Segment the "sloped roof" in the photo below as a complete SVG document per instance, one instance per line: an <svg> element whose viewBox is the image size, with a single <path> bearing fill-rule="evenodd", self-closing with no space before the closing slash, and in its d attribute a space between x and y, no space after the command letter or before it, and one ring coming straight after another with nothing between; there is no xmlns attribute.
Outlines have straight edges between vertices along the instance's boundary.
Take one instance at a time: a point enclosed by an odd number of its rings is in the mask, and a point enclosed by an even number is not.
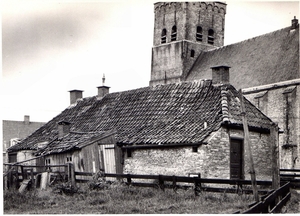
<svg viewBox="0 0 300 216"><path fill-rule="evenodd" d="M220 65L227 65L231 67L230 72L230 83L238 89L284 81L293 79L300 78L299 63L299 26L293 30L289 27L285 28L240 42L205 52L201 52L186 78L186 80L211 79L211 66Z"/></svg>
<svg viewBox="0 0 300 216"><path fill-rule="evenodd" d="M102 98L92 97L81 99L75 104L70 106L61 113L19 144L10 148L9 151L14 151L26 149L38 149L38 143L46 141L51 143L58 139L57 123L61 121L67 121L71 123L70 131L73 132L55 144L60 145L59 149L64 149L68 142L78 138L78 142L85 142L93 136L106 131L115 130L115 134L116 142L120 144L147 144L151 145L168 144L193 144L200 143L211 133L219 129L222 123L230 121L233 124L242 124L240 113L240 102L238 98L238 93L235 88L229 85L212 85L211 80L202 80L200 81L179 83L175 84L152 86L128 91L113 93L109 94ZM268 128L271 122L271 120L263 114L248 101L245 98L245 104L249 125L259 128ZM204 122L208 124L204 128Z"/></svg>

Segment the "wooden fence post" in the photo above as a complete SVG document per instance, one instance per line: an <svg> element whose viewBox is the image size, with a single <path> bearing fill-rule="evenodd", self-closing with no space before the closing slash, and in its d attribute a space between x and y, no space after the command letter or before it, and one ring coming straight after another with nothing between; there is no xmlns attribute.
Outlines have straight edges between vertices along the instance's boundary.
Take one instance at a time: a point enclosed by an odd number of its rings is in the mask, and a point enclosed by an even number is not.
<svg viewBox="0 0 300 216"><path fill-rule="evenodd" d="M7 185L8 189L12 188L13 182L13 177L12 170L11 167L9 172L8 171ZM8 166L10 167L12 166Z"/></svg>
<svg viewBox="0 0 300 216"><path fill-rule="evenodd" d="M164 183L163 176L161 175L159 175L159 180L158 178L159 182L159 185L160 189L164 191L165 185L164 187Z"/></svg>
<svg viewBox="0 0 300 216"><path fill-rule="evenodd" d="M76 187L76 186L75 171L73 163L69 163L70 168L70 172L71 186Z"/></svg>
<svg viewBox="0 0 300 216"><path fill-rule="evenodd" d="M270 130L271 141L272 157L272 174L273 172L272 181L272 189L278 189L280 186L280 182L279 165L279 161L278 136L278 125L275 123L273 123Z"/></svg>
<svg viewBox="0 0 300 216"><path fill-rule="evenodd" d="M201 193L201 183L198 182L197 179L200 179L200 174L199 177L194 177L194 191L196 197L197 195L198 197L199 193Z"/></svg>
<svg viewBox="0 0 300 216"><path fill-rule="evenodd" d="M131 185L131 179L130 174L127 174L127 184L130 185Z"/></svg>
<svg viewBox="0 0 300 216"><path fill-rule="evenodd" d="M177 189L176 181L176 177L174 174L172 178L173 182L173 190L176 191Z"/></svg>
<svg viewBox="0 0 300 216"><path fill-rule="evenodd" d="M241 113L243 126L244 134L244 143L247 149L247 150L249 157L249 161L250 165L249 166L251 178L252 186L253 190L253 194L256 202L260 201L259 200L257 185L256 180L256 176L255 172L254 165L251 148L251 145L249 137L249 133L248 122L247 122L245 106L244 102L244 98L242 94L241 90L239 90L240 103L241 109Z"/></svg>

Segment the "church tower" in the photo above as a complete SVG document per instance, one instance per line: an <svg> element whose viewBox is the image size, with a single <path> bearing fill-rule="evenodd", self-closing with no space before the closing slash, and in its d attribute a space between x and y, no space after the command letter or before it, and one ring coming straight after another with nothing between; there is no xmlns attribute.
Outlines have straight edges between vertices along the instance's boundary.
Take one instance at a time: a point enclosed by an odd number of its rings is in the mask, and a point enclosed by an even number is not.
<svg viewBox="0 0 300 216"><path fill-rule="evenodd" d="M187 74L201 52L223 46L224 42L224 32L226 8L226 4L221 2L159 2L154 4L155 21L154 22L154 35L152 53L152 61L150 86L184 81Z"/></svg>

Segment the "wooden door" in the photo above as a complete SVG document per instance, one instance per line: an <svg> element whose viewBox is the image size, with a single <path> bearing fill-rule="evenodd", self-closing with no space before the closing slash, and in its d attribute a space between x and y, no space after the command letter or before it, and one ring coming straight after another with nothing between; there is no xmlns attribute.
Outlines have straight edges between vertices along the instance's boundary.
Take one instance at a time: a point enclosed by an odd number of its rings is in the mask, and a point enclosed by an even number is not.
<svg viewBox="0 0 300 216"><path fill-rule="evenodd" d="M230 178L233 179L243 179L243 140L235 139L231 139L230 150Z"/></svg>
<svg viewBox="0 0 300 216"><path fill-rule="evenodd" d="M104 168L104 172L107 173L116 173L116 168L115 153L115 149L114 144L103 144L105 145L100 145L100 153L103 159L102 162L103 163L102 167Z"/></svg>

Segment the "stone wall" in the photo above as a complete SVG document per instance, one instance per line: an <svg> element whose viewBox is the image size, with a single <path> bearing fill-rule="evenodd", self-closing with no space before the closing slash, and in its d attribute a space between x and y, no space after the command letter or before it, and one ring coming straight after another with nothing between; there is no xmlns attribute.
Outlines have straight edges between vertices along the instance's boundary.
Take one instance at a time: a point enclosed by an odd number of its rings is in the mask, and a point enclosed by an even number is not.
<svg viewBox="0 0 300 216"><path fill-rule="evenodd" d="M244 92L244 96L260 109L264 113L276 123L277 123L280 129L283 133L279 134L280 168L300 168L300 153L299 149L300 137L300 89L299 85L291 84L293 85L286 85L281 87L275 86L271 86L267 89L263 89L252 93Z"/></svg>
<svg viewBox="0 0 300 216"><path fill-rule="evenodd" d="M133 151L130 158L125 157L124 162L124 173L136 174L169 175L188 176L189 173L200 173L202 178L217 178L230 179L230 137L242 137L243 131L221 128L206 139L208 144L199 146L197 152L193 152L192 146L172 148L150 149L137 149ZM250 136L257 179L262 180L271 180L272 176L271 156L271 148L269 145L269 135L257 133L258 132L250 132ZM250 179L249 170L248 154L246 153L244 147L244 171L245 179Z"/></svg>

